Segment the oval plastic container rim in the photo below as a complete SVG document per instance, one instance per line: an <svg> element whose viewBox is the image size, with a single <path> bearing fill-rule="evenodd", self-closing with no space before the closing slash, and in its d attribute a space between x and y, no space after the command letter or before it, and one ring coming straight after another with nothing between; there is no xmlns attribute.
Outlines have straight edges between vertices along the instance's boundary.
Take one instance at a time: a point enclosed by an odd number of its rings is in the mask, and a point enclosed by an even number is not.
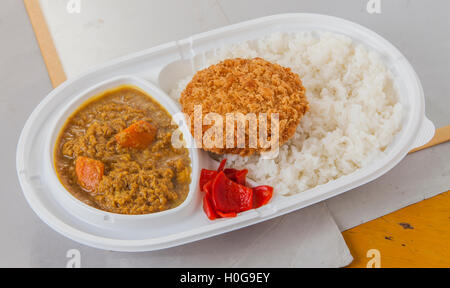
<svg viewBox="0 0 450 288"><path fill-rule="evenodd" d="M247 226L226 227L222 226L222 231L215 231L204 237L188 233L181 233L184 235L171 235L162 237L155 243L154 239L129 240L113 239L89 234L65 224L48 211L28 193L30 183L19 174L26 165L22 156L28 140L29 127L38 114L43 112L41 108L49 102L59 91L65 87L97 70L110 66L114 66L124 61L155 51L162 51L166 46L162 45L123 57L89 71L75 79L67 81L48 95L33 112L27 121L19 140L17 152L17 168L19 175L19 180L27 200L34 211L40 216L42 220L54 229L64 235L81 243L100 248L121 251L146 251L149 246L159 245L163 242L189 242L190 238L200 239ZM306 17L319 22L321 26L327 25L332 32L334 24L346 25L349 29L346 33L357 35L363 33L373 41L387 48L392 55L398 55L398 61L402 62L405 74L410 79L414 79L409 87L416 95L413 100L417 103L408 103L418 111L411 111L412 114L421 116L409 123L408 127L402 127L406 131L400 140L401 144L395 154L380 170L392 167L400 161L412 147L423 145L433 135L434 127L424 114L424 103L423 90L418 78L410 64L394 46L374 32L362 26L346 20L329 16L313 14L282 14L255 19L228 26L193 36L185 41L192 41L196 39L206 39L220 33L226 33L237 28L244 29L251 25L296 17ZM358 186L371 180L358 179ZM302 193L291 197L300 198ZM189 240L180 241L180 236ZM373 170L371 174L379 173ZM279 209L283 209L281 202ZM292 211L297 209L287 209ZM182 243L177 243L169 247ZM250 224L261 222L257 221Z"/></svg>

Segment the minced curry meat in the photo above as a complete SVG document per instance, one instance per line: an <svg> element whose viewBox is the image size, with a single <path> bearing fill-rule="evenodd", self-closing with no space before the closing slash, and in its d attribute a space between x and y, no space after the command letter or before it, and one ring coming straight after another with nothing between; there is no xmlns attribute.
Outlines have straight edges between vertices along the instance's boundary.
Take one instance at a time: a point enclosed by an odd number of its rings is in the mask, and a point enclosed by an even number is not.
<svg viewBox="0 0 450 288"><path fill-rule="evenodd" d="M69 192L88 205L110 212L124 214L144 214L157 212L173 208L179 205L186 199L189 189L191 171L189 154L186 148L174 148L171 143L172 133L179 127L171 124L172 117L160 104L133 86L122 86L116 89L107 91L84 104L67 120L59 136L55 149L55 165L59 179Z"/></svg>

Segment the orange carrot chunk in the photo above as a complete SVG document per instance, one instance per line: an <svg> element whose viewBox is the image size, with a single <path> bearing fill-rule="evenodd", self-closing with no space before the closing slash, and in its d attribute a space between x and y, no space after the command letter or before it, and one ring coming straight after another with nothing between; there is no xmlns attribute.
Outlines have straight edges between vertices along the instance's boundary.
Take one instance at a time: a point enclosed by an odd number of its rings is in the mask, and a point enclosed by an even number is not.
<svg viewBox="0 0 450 288"><path fill-rule="evenodd" d="M154 141L156 134L157 128L151 124L145 121L141 120L131 125L127 128L116 134L115 139L121 146L140 149L144 149Z"/></svg>
<svg viewBox="0 0 450 288"><path fill-rule="evenodd" d="M97 186L100 182L103 176L104 172L104 164L100 161L90 158L81 156L76 159L75 166L76 174L80 185L85 189L89 191L93 191Z"/></svg>

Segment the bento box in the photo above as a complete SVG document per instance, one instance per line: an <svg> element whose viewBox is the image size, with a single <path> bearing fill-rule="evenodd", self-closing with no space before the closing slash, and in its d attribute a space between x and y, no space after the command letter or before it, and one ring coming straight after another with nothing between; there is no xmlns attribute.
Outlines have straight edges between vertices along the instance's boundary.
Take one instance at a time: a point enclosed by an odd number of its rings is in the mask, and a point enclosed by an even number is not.
<svg viewBox="0 0 450 288"><path fill-rule="evenodd" d="M73 240L96 248L119 251L149 251L172 247L235 230L297 210L327 199L374 180L390 170L404 158L410 150L428 142L434 134L434 125L425 117L424 93L418 77L405 57L390 43L375 33L357 24L334 17L312 14L281 14L239 23L159 46L115 60L64 83L51 92L32 113L24 127L17 148L17 172L23 192L30 206L43 221L58 232ZM288 196L275 194L267 205L240 213L237 217L209 220L202 210L202 197L198 184L200 169L217 167L218 163L200 149L189 148L192 173L188 196L180 206L162 212L140 215L122 215L96 209L79 201L64 189L55 173L53 151L58 133L67 117L82 103L99 92L122 85L132 85L149 94L171 114L181 111L176 102L169 97L168 93L175 83L203 66L202 59L206 53L222 46L264 36L274 32L311 31L318 30L341 34L379 53L387 67L392 71L400 102L404 108L401 130L386 150L384 156L357 171L300 193ZM180 125L185 140L191 137L188 127Z"/></svg>

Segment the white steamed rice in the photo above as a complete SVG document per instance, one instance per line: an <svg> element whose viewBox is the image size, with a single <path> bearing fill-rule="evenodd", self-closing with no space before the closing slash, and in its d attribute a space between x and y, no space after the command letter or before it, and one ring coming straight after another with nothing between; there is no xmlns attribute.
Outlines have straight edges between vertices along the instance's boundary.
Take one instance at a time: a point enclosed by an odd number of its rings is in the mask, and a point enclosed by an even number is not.
<svg viewBox="0 0 450 288"><path fill-rule="evenodd" d="M398 100L397 93L393 83L392 76L376 53L368 50L361 45L355 45L350 38L340 35L328 33L275 33L263 39L249 41L222 48L205 55L205 68L227 58L247 58L260 57L290 68L300 76L306 89L306 95L310 105L310 110L302 119L293 138L282 146L278 157L272 160L262 159L256 155L245 157L226 155L229 166L239 169L248 168L250 178L259 183L274 186L276 192L285 195L301 192L351 173L365 166L377 157L381 157L385 149L393 141L395 134L401 130L402 107ZM193 76L180 80L170 94L174 99L178 99L181 92Z"/></svg>

